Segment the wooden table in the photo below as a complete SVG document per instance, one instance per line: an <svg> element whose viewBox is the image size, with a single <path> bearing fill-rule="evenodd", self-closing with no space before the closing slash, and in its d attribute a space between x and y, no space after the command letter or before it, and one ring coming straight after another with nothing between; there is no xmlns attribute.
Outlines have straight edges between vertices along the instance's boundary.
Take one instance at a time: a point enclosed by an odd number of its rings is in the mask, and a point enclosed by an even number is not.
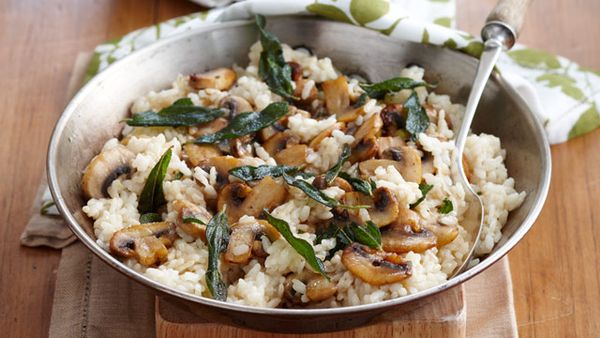
<svg viewBox="0 0 600 338"><path fill-rule="evenodd" d="M137 28L198 10L197 6L182 0L105 0L91 1L69 0L1 0L0 8L0 154L0 328L11 336L35 337L47 335L49 323L56 268L59 260L58 250L20 248L18 239L30 212L30 206L43 170L47 143L53 125L64 106L67 83L77 52L90 50L97 44ZM553 148L554 169L550 194L540 218L522 243L509 255L512 266L517 314L520 334L539 337L594 336L600 332L600 244L596 244L596 238L600 238L600 155L600 130ZM539 0L533 5L526 23L521 42L566 56L586 66L600 69L600 28L597 17L600 12L600 2L595 0ZM473 34L477 33L494 0L458 0L460 26Z"/></svg>

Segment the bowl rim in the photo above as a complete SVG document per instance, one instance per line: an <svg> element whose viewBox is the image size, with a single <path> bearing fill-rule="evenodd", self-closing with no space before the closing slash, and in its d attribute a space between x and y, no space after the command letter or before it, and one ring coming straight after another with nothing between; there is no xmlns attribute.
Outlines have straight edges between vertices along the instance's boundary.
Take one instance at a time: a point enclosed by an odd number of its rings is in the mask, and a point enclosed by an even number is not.
<svg viewBox="0 0 600 338"><path fill-rule="evenodd" d="M106 77L123 63L140 55L164 48L175 41L181 40L210 31L248 25L252 24L253 20L236 20L226 22L210 24L160 40L138 50L111 65L108 69L98 74L82 87L67 105L57 122L52 133L48 148L47 159L47 173L49 189L59 211L72 231L85 246L104 262L121 273L141 284L152 289L183 300L223 310L264 315L273 315L289 317L304 317L320 315L341 315L351 313L376 311L422 299L459 285L485 270L509 252L528 232L541 211L549 190L551 174L551 154L547 137L541 123L515 89L511 86L496 72L491 78L523 109L520 109L533 117L535 129L541 137L543 149L541 168L541 185L537 199L520 226L515 232L500 248L483 259L479 264L457 276L439 285L408 295L370 304L318 309L293 309L267 308L224 302L178 290L153 280L132 269L100 247L78 222L66 204L59 187L56 167L58 148L58 141L68 121L85 96L95 89L96 85L103 82ZM325 21L331 24L348 26L348 24L315 17L299 16L278 16L281 17L291 17L297 20ZM476 65L476 59L465 55L464 60ZM384 37L416 44L418 43L391 37ZM379 37L381 33L371 32ZM355 29L364 29L355 25Z"/></svg>

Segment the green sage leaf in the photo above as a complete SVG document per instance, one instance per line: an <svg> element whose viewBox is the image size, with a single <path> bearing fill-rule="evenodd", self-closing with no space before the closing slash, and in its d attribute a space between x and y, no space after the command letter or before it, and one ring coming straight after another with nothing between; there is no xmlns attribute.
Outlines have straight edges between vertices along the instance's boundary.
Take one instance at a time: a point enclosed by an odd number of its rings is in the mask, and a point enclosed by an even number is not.
<svg viewBox="0 0 600 338"><path fill-rule="evenodd" d="M417 87L426 86L431 87L431 85L425 82L421 81L416 81L410 78L400 77L396 77L378 83L370 84L364 83L358 84L366 93L369 97L377 99L382 99L386 94L391 93L397 92L404 89L412 89Z"/></svg>
<svg viewBox="0 0 600 338"><path fill-rule="evenodd" d="M292 173L301 169L297 166L283 166L265 165L261 165L257 167L253 166L242 166L234 168L229 170L229 174L240 179L244 181L255 181L260 180L268 176L275 177L279 177L285 173Z"/></svg>
<svg viewBox="0 0 600 338"><path fill-rule="evenodd" d="M269 223L274 226L285 239L294 249L299 254L304 258L311 268L325 277L328 278L327 274L326 274L324 265L322 260L317 257L311 244L303 239L295 237L290 228L288 223L281 219L276 218L271 215L266 208L264 212Z"/></svg>
<svg viewBox="0 0 600 338"><path fill-rule="evenodd" d="M351 150L349 145L345 144L338 160L336 164L327 171L325 175L325 181L328 185L332 183L333 181L338 175L343 165L349 158L351 154Z"/></svg>
<svg viewBox="0 0 600 338"><path fill-rule="evenodd" d="M413 209L425 200L427 194L433 187L433 185L431 185L424 183L420 183L419 186L419 190L421 191L422 195L416 202L411 204L409 208Z"/></svg>
<svg viewBox="0 0 600 338"><path fill-rule="evenodd" d="M429 125L430 120L425 110L421 105L418 97L416 93L417 92L413 92L403 105L403 109L407 112L407 115L405 129L410 133L412 141L416 140L418 134L424 132Z"/></svg>
<svg viewBox="0 0 600 338"><path fill-rule="evenodd" d="M219 270L220 254L226 250L229 239L229 225L224 210L222 210L210 220L206 228L206 235L208 246L209 255L208 258L208 267L205 275L207 286L213 298L222 301L226 301L227 297L227 287L223 281Z"/></svg>
<svg viewBox="0 0 600 338"><path fill-rule="evenodd" d="M447 214L453 211L453 203L447 198L445 198L440 206L438 206L438 211L442 214Z"/></svg>
<svg viewBox="0 0 600 338"><path fill-rule="evenodd" d="M241 113L235 116L226 127L213 134L209 134L203 135L196 139L195 143L201 144L212 143L217 143L224 140L236 138L256 132L271 125L288 113L288 104L284 102L277 102L270 104L260 112L249 112Z"/></svg>
<svg viewBox="0 0 600 338"><path fill-rule="evenodd" d="M138 207L139 212L143 214L155 212L158 208L166 203L162 186L172 154L170 147L161 157L151 171L144 186L139 198Z"/></svg>
<svg viewBox="0 0 600 338"><path fill-rule="evenodd" d="M282 48L279 40L276 36L264 30L266 21L263 15L256 15L255 20L257 26L260 33L260 39L263 50L260 55L259 64L259 74L263 80L269 87L271 91L287 99L296 99L293 95L293 89L291 76L292 72L291 66L285 61Z"/></svg>
<svg viewBox="0 0 600 338"><path fill-rule="evenodd" d="M187 217L182 219L183 223L194 223L202 225L208 225L205 222L197 218L193 217Z"/></svg>
<svg viewBox="0 0 600 338"><path fill-rule="evenodd" d="M288 185L293 186L299 189L303 192L310 198L328 207L333 208L338 207L348 209L359 209L368 208L371 206L365 205L360 205L352 206L340 204L338 201L328 196L320 190L313 186L313 185L302 179L297 179L291 176L286 173L283 173L283 177L285 181Z"/></svg>
<svg viewBox="0 0 600 338"><path fill-rule="evenodd" d="M347 181L352 187L355 190L369 196L372 196L373 190L377 188L373 186L374 182L365 180L358 178L353 177L347 173L343 172L339 172L338 176Z"/></svg>
<svg viewBox="0 0 600 338"><path fill-rule="evenodd" d="M365 225L361 226L354 224L350 225L350 228L354 236L355 241L368 246L375 249L381 249L381 234L379 229L372 221L367 221Z"/></svg>
<svg viewBox="0 0 600 338"><path fill-rule="evenodd" d="M187 98L183 98L178 100L168 107L162 109L158 112L150 111L135 114L130 118L125 121L129 126L141 126L145 127L152 126L170 126L174 127L183 126L191 126L206 123L214 120L225 115L225 111L221 109L214 109L203 107L193 105L191 99Z"/></svg>

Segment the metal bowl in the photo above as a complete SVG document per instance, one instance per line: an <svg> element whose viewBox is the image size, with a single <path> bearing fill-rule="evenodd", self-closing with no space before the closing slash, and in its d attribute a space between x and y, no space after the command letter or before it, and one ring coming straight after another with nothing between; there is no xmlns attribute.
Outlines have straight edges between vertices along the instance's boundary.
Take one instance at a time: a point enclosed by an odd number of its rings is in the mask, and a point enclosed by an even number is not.
<svg viewBox="0 0 600 338"><path fill-rule="evenodd" d="M540 212L548 191L551 166L549 146L542 126L517 93L497 74L493 75L485 90L473 127L474 131L494 134L502 139L502 146L507 150L506 165L511 176L515 178L517 191L526 191L527 196L522 206L510 214L501 239L492 252L478 265L441 285L409 296L367 305L326 309L270 309L231 304L193 295L164 286L134 271L105 251L96 243L91 220L80 211L86 202L82 196L80 184L83 169L109 138L118 136L123 126L122 121L134 99L152 90L167 87L178 74L185 74L233 64L246 65L249 46L257 40L257 31L251 21L238 21L211 25L161 41L128 56L94 78L71 101L57 123L49 145L47 168L50 188L59 210L74 233L99 258L120 272L191 311L211 320L262 330L285 332L319 332L337 330L363 325L378 315L393 308L399 309L415 302L458 285L478 274L502 257L522 239ZM397 40L363 28L315 18L287 16L269 19L268 28L289 45L306 45L320 56L329 56L341 72L359 74L372 81L379 81L396 74L408 64L417 64L425 68L427 81L440 83L435 92L449 94L455 102L465 103L475 72L477 60L464 54L440 47Z"/></svg>

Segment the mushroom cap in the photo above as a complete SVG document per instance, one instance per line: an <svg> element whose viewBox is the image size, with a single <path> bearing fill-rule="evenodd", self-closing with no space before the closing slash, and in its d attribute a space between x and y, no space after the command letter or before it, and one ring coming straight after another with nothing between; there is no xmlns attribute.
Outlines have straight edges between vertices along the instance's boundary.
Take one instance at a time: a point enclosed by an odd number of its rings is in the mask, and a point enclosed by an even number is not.
<svg viewBox="0 0 600 338"><path fill-rule="evenodd" d="M112 253L127 258L134 258L141 264L145 266L152 266L166 261L168 252L167 247L171 246L177 237L174 225L169 222L157 222L130 226L115 232L111 238L109 247Z"/></svg>
<svg viewBox="0 0 600 338"><path fill-rule="evenodd" d="M224 108L229 110L229 118L232 118L240 113L253 111L252 105L245 99L241 97L233 95L229 95L220 100L218 104L220 108Z"/></svg>
<svg viewBox="0 0 600 338"><path fill-rule="evenodd" d="M82 189L84 194L87 199L108 197L108 189L114 180L120 176L131 173L132 169L130 163L135 158L135 154L120 144L110 149L106 150L95 156L85 169L82 179Z"/></svg>
<svg viewBox="0 0 600 338"><path fill-rule="evenodd" d="M175 200L172 204L172 209L177 212L177 218L175 226L190 236L196 239L199 238L206 243L206 225L195 223L197 222L184 222L184 219L189 218L195 218L207 224L213 216L204 208L185 200Z"/></svg>
<svg viewBox="0 0 600 338"><path fill-rule="evenodd" d="M398 223L393 223L384 229L381 234L382 240L382 246L385 251L397 253L406 253L412 251L418 253L420 253L436 246L437 242L436 236L431 232L426 229L420 229L419 231L415 231L410 225Z"/></svg>
<svg viewBox="0 0 600 338"><path fill-rule="evenodd" d="M377 251L366 246L356 243L352 243L343 251L342 258L342 262L347 269L353 274L365 282L374 285L382 285L394 283L404 280L412 275L412 264L408 261L404 261L402 257L396 254L382 251Z"/></svg>
<svg viewBox="0 0 600 338"><path fill-rule="evenodd" d="M280 238L279 232L269 223L263 220L258 220L255 222L234 223L231 227L231 233L228 245L224 257L227 262L238 264L247 264L252 257L255 251L254 247L255 239L262 235L266 235L272 242Z"/></svg>
<svg viewBox="0 0 600 338"><path fill-rule="evenodd" d="M222 67L204 73L198 74L194 74L190 75L189 81L189 85L196 90L210 88L214 88L220 90L227 90L233 85L237 78L236 72L231 69Z"/></svg>
<svg viewBox="0 0 600 338"><path fill-rule="evenodd" d="M387 168L389 166L394 166L396 170L400 173L405 180L411 182L420 183L422 178L421 159L416 149L406 146L394 148L388 149L385 154L390 158L382 159L373 159L364 161L359 163L359 170L362 175L366 177L375 176L375 170L379 167Z"/></svg>
<svg viewBox="0 0 600 338"><path fill-rule="evenodd" d="M346 82L346 77L343 75L334 80L329 80L325 81L321 84L325 99L325 106L329 113L333 115L341 114L349 107L350 103L350 99L347 80Z"/></svg>
<svg viewBox="0 0 600 338"><path fill-rule="evenodd" d="M400 207L399 203L393 193L388 189L384 187L379 187L373 191L373 196L368 196L358 192L346 192L342 198L343 205L371 205L367 210L368 211L370 220L379 227L383 227L395 221L398 216ZM347 210L346 214L349 218L349 220L359 224L364 222L365 220L361 219L360 214L358 210Z"/></svg>

